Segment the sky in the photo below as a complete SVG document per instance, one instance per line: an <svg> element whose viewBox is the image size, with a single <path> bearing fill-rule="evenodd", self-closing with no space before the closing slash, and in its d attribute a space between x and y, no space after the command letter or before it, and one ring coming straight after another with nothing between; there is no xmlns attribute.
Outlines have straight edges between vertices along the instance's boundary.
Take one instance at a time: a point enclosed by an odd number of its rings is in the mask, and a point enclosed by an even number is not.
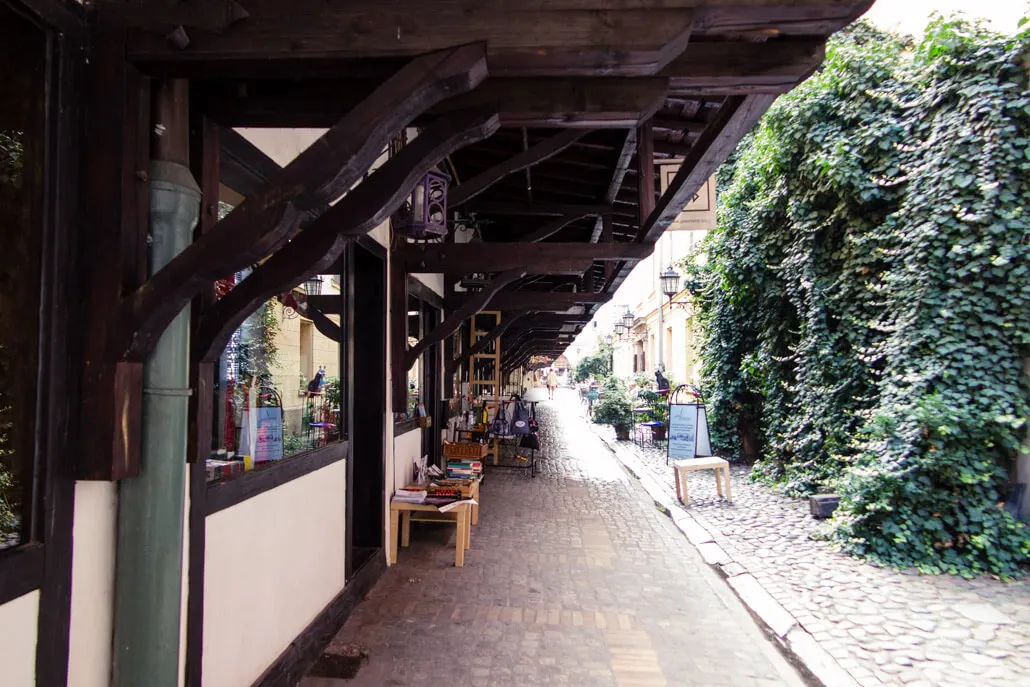
<svg viewBox="0 0 1030 687"><path fill-rule="evenodd" d="M945 14L960 12L972 17L981 17L989 20L993 27L997 30L1009 33L1016 31L1018 22L1021 17L1030 15L1027 0L877 0L865 17L882 28L893 29L916 36L921 35L928 21L929 16L935 11Z"/></svg>

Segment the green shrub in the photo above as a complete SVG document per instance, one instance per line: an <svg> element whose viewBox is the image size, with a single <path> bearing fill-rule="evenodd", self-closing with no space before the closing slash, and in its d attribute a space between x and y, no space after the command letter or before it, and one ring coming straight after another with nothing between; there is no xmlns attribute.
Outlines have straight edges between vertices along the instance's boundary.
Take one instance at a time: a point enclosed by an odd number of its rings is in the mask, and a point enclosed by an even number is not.
<svg viewBox="0 0 1030 687"><path fill-rule="evenodd" d="M794 494L809 493L822 484L838 488L844 497L835 519L837 539L850 551L893 565L964 574L1014 575L1030 556L1027 530L997 505L1025 433L1030 404L1021 372L1030 339L1030 221L1025 208L1030 195L1030 99L1022 56L1030 50L1030 36L1001 36L968 22L936 19L918 47L861 23L832 40L823 69L773 106L720 179L726 190L720 198L719 226L702 246L708 261L691 272L702 331L702 381L709 394L712 440L720 451L739 452L750 431L762 451L756 474Z"/></svg>

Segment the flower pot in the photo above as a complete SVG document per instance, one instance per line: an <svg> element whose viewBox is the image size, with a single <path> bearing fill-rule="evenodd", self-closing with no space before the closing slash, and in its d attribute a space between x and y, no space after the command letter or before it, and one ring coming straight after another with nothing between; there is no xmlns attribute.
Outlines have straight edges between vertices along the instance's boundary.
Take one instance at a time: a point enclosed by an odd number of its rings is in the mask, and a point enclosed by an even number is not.
<svg viewBox="0 0 1030 687"><path fill-rule="evenodd" d="M629 440L630 436L630 425L618 424L613 427L614 428L616 435L617 440L621 441L625 441Z"/></svg>
<svg viewBox="0 0 1030 687"><path fill-rule="evenodd" d="M667 429L666 424L658 424L651 426L652 436L655 441L661 441L665 440Z"/></svg>

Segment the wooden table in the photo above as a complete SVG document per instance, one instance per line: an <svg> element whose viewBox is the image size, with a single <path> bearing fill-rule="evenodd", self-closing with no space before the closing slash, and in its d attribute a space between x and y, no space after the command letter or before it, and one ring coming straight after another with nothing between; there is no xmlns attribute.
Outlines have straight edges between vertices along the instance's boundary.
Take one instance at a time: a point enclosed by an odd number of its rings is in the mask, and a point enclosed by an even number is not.
<svg viewBox="0 0 1030 687"><path fill-rule="evenodd" d="M716 457L699 458L680 460L673 460L673 464L677 498L684 505L688 504L687 473L691 471L709 469L715 470L715 478L718 496L723 496L723 488L720 482L720 475L725 481L725 497L728 502L732 502L729 463L724 459Z"/></svg>
<svg viewBox="0 0 1030 687"><path fill-rule="evenodd" d="M413 519L419 521L454 522L457 530L455 555L455 567L463 567L465 550L469 548L473 515L473 506L469 503L462 503L450 511L440 513L440 506L429 504L420 504L397 501L391 501L391 535L388 550L388 563L392 564L396 562L398 553L397 538L399 534L401 546L408 547L410 542L410 523Z"/></svg>

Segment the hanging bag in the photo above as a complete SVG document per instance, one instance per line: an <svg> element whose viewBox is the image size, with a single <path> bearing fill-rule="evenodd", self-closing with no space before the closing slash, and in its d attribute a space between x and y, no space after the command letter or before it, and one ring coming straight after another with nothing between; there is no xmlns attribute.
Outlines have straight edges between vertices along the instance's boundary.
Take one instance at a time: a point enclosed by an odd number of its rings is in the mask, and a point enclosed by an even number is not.
<svg viewBox="0 0 1030 687"><path fill-rule="evenodd" d="M510 434L517 436L526 435L530 433L529 426L529 419L528 414L524 405L521 401L515 401L512 416L510 428Z"/></svg>
<svg viewBox="0 0 1030 687"><path fill-rule="evenodd" d="M536 404L531 402L530 407L530 417L528 422L529 428L530 433L535 434L539 432L539 427L535 416L535 412Z"/></svg>
<svg viewBox="0 0 1030 687"><path fill-rule="evenodd" d="M499 404L497 414L491 426L491 433L496 436L507 436L509 433L509 427L505 411L505 403Z"/></svg>

